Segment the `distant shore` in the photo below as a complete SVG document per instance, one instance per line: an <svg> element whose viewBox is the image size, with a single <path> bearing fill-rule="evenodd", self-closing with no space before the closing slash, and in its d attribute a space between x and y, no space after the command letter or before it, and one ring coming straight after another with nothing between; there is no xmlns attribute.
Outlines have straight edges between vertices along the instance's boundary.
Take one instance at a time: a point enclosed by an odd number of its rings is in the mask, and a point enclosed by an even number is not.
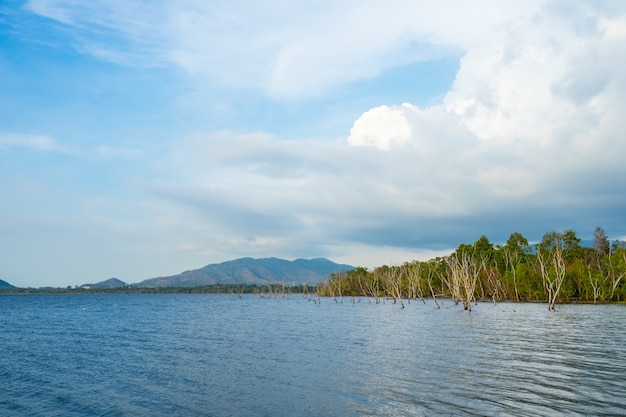
<svg viewBox="0 0 626 417"><path fill-rule="evenodd" d="M291 296L303 296L312 300L326 299L340 303L347 303L362 302L366 300L373 301L372 297L345 295L341 298L327 295L317 295L315 286L310 285L306 286L300 285L288 287L281 284L264 285L248 284L214 284L214 285L183 287L165 287L159 288L130 286L114 288L57 288L53 287L35 288L0 288L0 295L52 295L56 294L60 295L111 294L229 294L239 297L245 294L253 294L263 298L283 298ZM626 301L612 301L608 300L595 302L586 300L564 299L559 301L559 304L570 304L626 305ZM526 303L541 304L548 303L548 300L521 300L501 299L496 303ZM404 300L406 301L424 303L434 303L434 298L425 296L423 300L418 299ZM485 299L473 303L490 304L497 304L490 300ZM394 303L393 297L380 297L385 299L388 304ZM437 298L440 302L444 300L454 302L450 297Z"/></svg>

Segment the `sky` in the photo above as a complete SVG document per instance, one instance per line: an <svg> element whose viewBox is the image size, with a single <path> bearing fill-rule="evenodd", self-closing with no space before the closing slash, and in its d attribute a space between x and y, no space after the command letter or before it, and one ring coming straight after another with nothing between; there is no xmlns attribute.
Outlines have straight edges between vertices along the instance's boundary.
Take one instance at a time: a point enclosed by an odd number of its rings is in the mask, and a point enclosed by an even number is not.
<svg viewBox="0 0 626 417"><path fill-rule="evenodd" d="M496 245L516 231L535 243L547 232L574 229L580 238L591 239L596 226L602 227L611 240L626 237L626 2L563 0L330 1L76 0L4 0L0 2L0 278L19 287L74 286L116 277L130 284L241 257L323 258L369 268L448 255L460 244L473 242L483 235Z"/></svg>

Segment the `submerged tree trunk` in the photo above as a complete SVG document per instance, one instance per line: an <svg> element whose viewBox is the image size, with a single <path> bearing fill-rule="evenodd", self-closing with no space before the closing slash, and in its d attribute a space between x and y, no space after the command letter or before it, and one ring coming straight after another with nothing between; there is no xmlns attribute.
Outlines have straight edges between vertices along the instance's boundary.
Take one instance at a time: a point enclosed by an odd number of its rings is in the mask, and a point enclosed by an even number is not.
<svg viewBox="0 0 626 417"><path fill-rule="evenodd" d="M540 250L537 251L537 260L538 262L543 284L548 296L548 306L549 310L555 310L555 304L565 277L566 267L564 256L564 251L563 247L557 245L546 254Z"/></svg>
<svg viewBox="0 0 626 417"><path fill-rule="evenodd" d="M413 262L415 263L405 265L408 287L408 300L418 298L424 303L425 303L423 291L421 285L422 265L418 262Z"/></svg>
<svg viewBox="0 0 626 417"><path fill-rule="evenodd" d="M461 300L461 275L459 267L459 262L457 256L451 255L446 259L447 265L446 273L441 275L442 282L447 286L450 295L453 301L456 306Z"/></svg>
<svg viewBox="0 0 626 417"><path fill-rule="evenodd" d="M383 283L387 293L389 295L393 298L393 303L399 302L402 308L404 308L404 304L402 298L402 284L403 268L399 267L388 267L383 270Z"/></svg>
<svg viewBox="0 0 626 417"><path fill-rule="evenodd" d="M622 250L618 253L622 255L620 257L609 253L608 258L608 280L610 284L610 289L609 300L613 300L616 291L619 286L621 281L626 275L626 271L623 267L626 263L626 251ZM622 268L615 266L621 261L622 263ZM618 258L620 260L615 262L614 258Z"/></svg>
<svg viewBox="0 0 626 417"><path fill-rule="evenodd" d="M515 300L518 302L520 301L518 288L517 281L517 266L520 264L521 256L520 252L516 250L508 248L504 248L503 252L506 264L510 271L512 276L515 296Z"/></svg>
<svg viewBox="0 0 626 417"><path fill-rule="evenodd" d="M437 300L437 299L436 295L432 286L432 281L430 280L429 279L428 283L432 298L438 310L439 308L440 310L440 306Z"/></svg>
<svg viewBox="0 0 626 417"><path fill-rule="evenodd" d="M471 304L475 299L475 293L479 275L485 263L483 259L478 259L463 251L462 253L454 255L448 258L448 264L450 272L450 280L453 285L454 291L457 291L457 295L462 302L465 310L471 311Z"/></svg>

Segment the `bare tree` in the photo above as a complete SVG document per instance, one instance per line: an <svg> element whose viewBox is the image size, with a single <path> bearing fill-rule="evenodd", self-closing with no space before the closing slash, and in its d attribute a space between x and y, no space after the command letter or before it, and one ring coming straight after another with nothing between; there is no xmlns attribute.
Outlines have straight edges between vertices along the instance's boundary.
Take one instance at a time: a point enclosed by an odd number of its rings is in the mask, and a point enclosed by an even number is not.
<svg viewBox="0 0 626 417"><path fill-rule="evenodd" d="M402 308L404 308L404 304L402 298L402 285L403 267L395 267L383 267L381 273L382 271L383 284L385 288L387 293L393 298L394 303L399 302Z"/></svg>
<svg viewBox="0 0 626 417"><path fill-rule="evenodd" d="M521 254L517 249L506 246L503 249L506 266L511 273L513 280L515 296L516 301L519 301L519 293L517 283L517 268L521 261Z"/></svg>
<svg viewBox="0 0 626 417"><path fill-rule="evenodd" d="M380 281L378 273L375 272L369 275L371 276L365 278L364 287L365 292L374 298L376 304L380 304Z"/></svg>
<svg viewBox="0 0 626 417"><path fill-rule="evenodd" d="M608 271L608 282L610 285L609 291L610 289L609 299L612 300L619 285L622 280L626 275L626 251L622 248L617 248L615 254L611 254L610 250L607 256Z"/></svg>
<svg viewBox="0 0 626 417"><path fill-rule="evenodd" d="M445 273L439 274L442 281L446 286L450 295L453 301L456 306L461 300L461 272L460 265L458 259L456 255L451 255L446 258L446 264L447 268Z"/></svg>
<svg viewBox="0 0 626 417"><path fill-rule="evenodd" d="M449 276L450 283L458 298L462 302L465 309L471 312L471 304L475 299L475 294L476 288L480 274L485 264L486 260L478 256L472 256L466 251L461 251L458 253L449 257L448 256Z"/></svg>
<svg viewBox="0 0 626 417"><path fill-rule="evenodd" d="M471 302L475 300L475 292L477 284L480 275L487 262L485 258L478 256L471 256L466 254L466 259L463 261L464 265L462 277L463 300L464 308L469 311L471 311Z"/></svg>
<svg viewBox="0 0 626 417"><path fill-rule="evenodd" d="M331 274L329 283L329 287L333 300L337 303L337 295L339 298L339 302L342 303L343 301L343 294L342 281L345 276L345 272L340 271L334 274Z"/></svg>
<svg viewBox="0 0 626 417"><path fill-rule="evenodd" d="M356 277L356 281L358 285L362 296L368 297L368 294L364 286L364 281L368 280L367 279L367 277L362 275L360 275Z"/></svg>
<svg viewBox="0 0 626 417"><path fill-rule="evenodd" d="M244 292L246 288L246 286L245 284L241 284L241 285L237 290L238 297L241 299Z"/></svg>
<svg viewBox="0 0 626 417"><path fill-rule="evenodd" d="M501 278L500 273L497 267L493 267L489 268L486 266L486 262L484 262L482 267L489 293L491 294L492 300L494 304L499 300L506 298L506 292L503 286Z"/></svg>
<svg viewBox="0 0 626 417"><path fill-rule="evenodd" d="M423 291L421 286L422 266L418 260L410 264L405 264L404 268L406 273L407 281L407 288L408 292L407 297L410 303L411 299L419 298L423 303L425 303Z"/></svg>
<svg viewBox="0 0 626 417"><path fill-rule="evenodd" d="M433 286L433 280L434 278L437 274L438 270L437 265L433 262L429 262L428 266L427 275L427 280L430 292L434 302L438 310L440 308Z"/></svg>
<svg viewBox="0 0 626 417"><path fill-rule="evenodd" d="M502 252L504 257L505 266L508 271L510 271L512 277L515 296L515 300L519 301L520 299L518 287L518 278L517 274L518 270L518 266L522 263L527 253L531 251L527 239L521 234L517 232L513 232L510 236L506 243L502 248Z"/></svg>
<svg viewBox="0 0 626 417"><path fill-rule="evenodd" d="M539 249L537 251L537 259L542 279L543 284L548 296L548 306L549 310L555 310L556 301L565 277L566 267L563 245L558 244L553 246L549 252Z"/></svg>
<svg viewBox="0 0 626 417"><path fill-rule="evenodd" d="M605 283L604 275L597 268L593 268L592 265L588 264L586 270L587 268L587 277L590 284L592 288L593 294L593 301L595 304L599 298L601 302L604 301L606 296L604 291Z"/></svg>

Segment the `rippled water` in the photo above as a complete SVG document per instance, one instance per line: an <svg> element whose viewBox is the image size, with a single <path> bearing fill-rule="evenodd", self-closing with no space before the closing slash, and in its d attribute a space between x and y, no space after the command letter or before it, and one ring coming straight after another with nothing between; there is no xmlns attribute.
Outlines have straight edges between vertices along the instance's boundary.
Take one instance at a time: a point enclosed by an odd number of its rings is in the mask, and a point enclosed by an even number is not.
<svg viewBox="0 0 626 417"><path fill-rule="evenodd" d="M565 305L550 313L545 304L479 304L469 313L447 301L439 311L432 301L410 303L404 310L389 302L379 305L347 298L340 304L324 298L319 305L295 295L288 299L264 299L249 294L241 299L228 295L1 295L0 300L0 415L17 416L309 416L382 416L483 415L515 416L562 415L626 415L626 306Z"/></svg>

